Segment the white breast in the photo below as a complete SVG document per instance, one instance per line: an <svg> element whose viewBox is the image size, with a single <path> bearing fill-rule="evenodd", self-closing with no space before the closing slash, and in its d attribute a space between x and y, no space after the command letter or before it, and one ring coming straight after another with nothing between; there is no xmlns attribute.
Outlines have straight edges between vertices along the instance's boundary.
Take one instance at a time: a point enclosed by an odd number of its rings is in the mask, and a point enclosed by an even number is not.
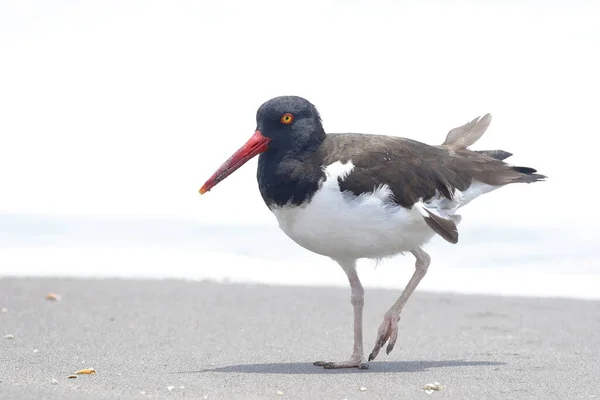
<svg viewBox="0 0 600 400"><path fill-rule="evenodd" d="M344 258L382 258L417 248L429 240L435 234L424 221L419 211L414 207L410 210L397 205L390 200L392 195L391 190L384 184L371 193L355 196L348 192L342 193L339 187L338 178L344 179L355 168L351 161L346 163L336 162L325 168L326 176L319 189L308 204L297 206L270 207L277 219L280 227L290 238L303 247L316 253L337 259Z"/></svg>
<svg viewBox="0 0 600 400"><path fill-rule="evenodd" d="M270 208L278 220L280 228L293 240L300 245L316 253L336 259L383 258L421 247L436 234L426 223L420 210L422 206L443 215L449 216L457 225L460 221L460 216L456 214L459 209L477 197L498 188L478 181L473 181L469 188L464 191L454 190L452 201L438 193L426 202L420 201L409 210L396 204L391 199L393 194L387 185L381 185L372 192L356 196L348 192L340 192L339 180L344 180L353 170L354 166L351 161L344 164L338 161L325 167L325 175L320 188L309 203L299 206L271 206Z"/></svg>

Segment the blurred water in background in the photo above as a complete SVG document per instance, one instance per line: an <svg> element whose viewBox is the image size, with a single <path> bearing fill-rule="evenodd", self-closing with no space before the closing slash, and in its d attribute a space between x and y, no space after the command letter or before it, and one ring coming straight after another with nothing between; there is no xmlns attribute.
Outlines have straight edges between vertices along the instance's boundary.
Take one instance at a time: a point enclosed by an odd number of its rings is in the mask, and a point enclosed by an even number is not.
<svg viewBox="0 0 600 400"><path fill-rule="evenodd" d="M280 231L274 220L261 224L219 224L203 223L192 219L72 217L0 214L0 276L59 276L82 277L166 278L302 285L347 285L344 273L332 260L312 253L295 244ZM459 245L449 245L437 237L428 246L433 262L419 290L510 295L591 298L600 298L600 265L596 243L585 232L564 230L559 233L547 229L511 228L500 225L486 226L463 222L460 227L461 237ZM403 288L413 271L414 259L409 255L376 262L361 259L360 272L364 285L371 287Z"/></svg>

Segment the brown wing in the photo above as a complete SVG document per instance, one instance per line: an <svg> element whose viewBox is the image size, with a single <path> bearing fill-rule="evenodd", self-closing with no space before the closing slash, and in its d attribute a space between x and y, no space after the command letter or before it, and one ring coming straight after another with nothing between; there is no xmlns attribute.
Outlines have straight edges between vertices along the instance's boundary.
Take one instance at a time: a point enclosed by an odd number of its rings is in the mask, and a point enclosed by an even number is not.
<svg viewBox="0 0 600 400"><path fill-rule="evenodd" d="M371 192L380 185L387 184L393 193L397 204L409 208L420 199L427 201L436 194L436 190L450 200L455 189L465 191L474 179L488 184L501 186L508 183L521 181L523 175L532 174L535 170L511 166L497 159L462 148L451 152L447 147L433 146L409 139L387 136L356 134L328 134L322 147L325 165L339 160L343 162L351 160L355 167L351 174L340 182L340 189L349 191L356 195Z"/></svg>

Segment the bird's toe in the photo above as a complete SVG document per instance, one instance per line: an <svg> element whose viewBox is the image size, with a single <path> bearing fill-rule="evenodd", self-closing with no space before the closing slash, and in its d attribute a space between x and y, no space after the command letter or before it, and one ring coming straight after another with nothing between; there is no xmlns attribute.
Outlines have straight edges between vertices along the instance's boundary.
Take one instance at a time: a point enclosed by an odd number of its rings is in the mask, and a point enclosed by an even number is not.
<svg viewBox="0 0 600 400"><path fill-rule="evenodd" d="M375 359L386 342L388 342L388 345L386 349L386 353L389 354L392 350L394 346L397 339L398 333L398 326L399 316L395 314L388 312L385 316L379 328L375 346L369 356L369 362Z"/></svg>
<svg viewBox="0 0 600 400"><path fill-rule="evenodd" d="M330 362L318 361L313 363L313 365L322 367L325 369L351 368L368 369L369 365L367 361L362 357L354 357L348 360L339 362Z"/></svg>
<svg viewBox="0 0 600 400"><path fill-rule="evenodd" d="M388 344L386 350L386 354L390 355L390 353L393 349L397 339L398 335L398 328L397 324L392 324L392 331L389 338Z"/></svg>

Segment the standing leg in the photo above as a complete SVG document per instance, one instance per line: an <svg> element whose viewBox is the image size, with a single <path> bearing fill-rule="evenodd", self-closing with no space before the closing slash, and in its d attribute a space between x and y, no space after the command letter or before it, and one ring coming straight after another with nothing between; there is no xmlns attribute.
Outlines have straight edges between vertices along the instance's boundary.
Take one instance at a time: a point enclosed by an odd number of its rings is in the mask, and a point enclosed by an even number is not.
<svg viewBox="0 0 600 400"><path fill-rule="evenodd" d="M422 279L425 275L430 264L431 258L426 252L419 248L410 252L416 257L415 267L415 271L401 295L398 299L385 315L382 323L379 328L375 346L369 357L369 361L373 360L378 354L382 346L390 339L385 353L389 354L392 351L398 335L398 322L400 318L400 314L406 303Z"/></svg>
<svg viewBox="0 0 600 400"><path fill-rule="evenodd" d="M348 278L351 290L351 303L353 307L354 317L354 343L352 355L349 360L340 362L329 362L317 361L313 365L322 366L327 369L356 367L364 369L369 367L364 357L362 329L362 317L364 301L364 290L358 276L356 269L356 260L349 261L337 261L344 270Z"/></svg>

